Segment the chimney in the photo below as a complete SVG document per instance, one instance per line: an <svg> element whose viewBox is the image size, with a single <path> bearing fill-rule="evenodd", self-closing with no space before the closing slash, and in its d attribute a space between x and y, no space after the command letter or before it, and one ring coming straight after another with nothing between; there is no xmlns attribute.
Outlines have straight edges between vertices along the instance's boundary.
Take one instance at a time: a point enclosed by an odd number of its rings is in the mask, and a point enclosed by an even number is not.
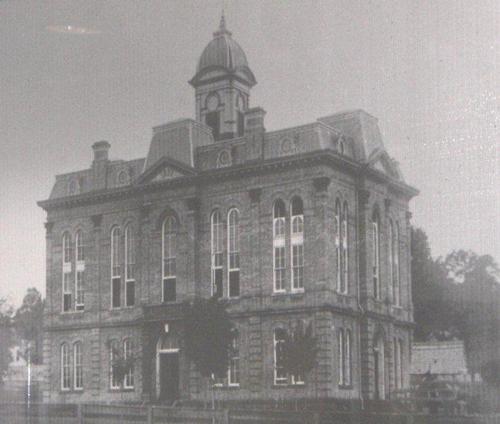
<svg viewBox="0 0 500 424"><path fill-rule="evenodd" d="M95 162L107 161L108 159L108 153L110 148L110 144L106 141L98 141L93 144L92 147L94 155L93 160Z"/></svg>
<svg viewBox="0 0 500 424"><path fill-rule="evenodd" d="M94 155L92 165L93 182L92 184L94 189L102 189L106 188L107 184L108 153L110 148L110 144L106 141L99 141L92 144L93 153Z"/></svg>
<svg viewBox="0 0 500 424"><path fill-rule="evenodd" d="M264 124L265 110L259 107L249 109L245 113L245 135L247 139L247 159L249 161L262 159L264 155L264 139L265 129Z"/></svg>

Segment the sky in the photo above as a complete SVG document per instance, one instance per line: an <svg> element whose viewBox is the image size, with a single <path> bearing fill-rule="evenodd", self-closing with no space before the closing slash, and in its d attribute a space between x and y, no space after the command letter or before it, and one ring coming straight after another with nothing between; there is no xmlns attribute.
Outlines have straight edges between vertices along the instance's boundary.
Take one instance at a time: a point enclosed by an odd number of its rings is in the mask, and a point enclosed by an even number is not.
<svg viewBox="0 0 500 424"><path fill-rule="evenodd" d="M500 2L496 0L239 0L63 0L0 0L0 296L18 304L29 286L45 291L45 213L35 203L48 197L56 175L90 167L92 142L105 139L111 143L111 159L134 159L146 155L154 126L183 117L194 117L194 92L187 82L194 74L197 60L218 25L223 7L228 28L243 48L258 82L251 92L251 105L266 109L266 129L273 130L315 121L319 117L348 109L363 109L378 118L386 149L399 163L407 182L422 192L411 203L414 225L423 228L428 235L433 256L441 256L454 249L468 249L500 259L500 129Z"/></svg>

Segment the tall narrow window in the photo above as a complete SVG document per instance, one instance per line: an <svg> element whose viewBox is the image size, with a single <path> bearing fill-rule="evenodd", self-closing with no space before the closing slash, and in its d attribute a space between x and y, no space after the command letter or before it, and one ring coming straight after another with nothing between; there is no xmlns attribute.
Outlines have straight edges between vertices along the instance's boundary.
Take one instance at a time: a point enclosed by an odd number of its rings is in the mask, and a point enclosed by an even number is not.
<svg viewBox="0 0 500 424"><path fill-rule="evenodd" d="M125 339L123 343L123 357L126 362L130 362L131 364L129 367L128 371L125 375L124 380L124 388L130 389L134 387L134 377L133 354L133 344L131 339Z"/></svg>
<svg viewBox="0 0 500 424"><path fill-rule="evenodd" d="M389 276L390 288L394 304L396 302L395 288L394 263L394 227L393 222L390 218L388 221L388 256L387 254L388 262Z"/></svg>
<svg viewBox="0 0 500 424"><path fill-rule="evenodd" d="M394 348L394 356L393 360L394 364L394 385L396 390L403 388L403 344L402 340L398 338L394 338L393 346Z"/></svg>
<svg viewBox="0 0 500 424"><path fill-rule="evenodd" d="M230 357L228 373L228 386L239 386L240 382L240 367L239 363L240 359L239 352L239 336L238 332L235 332L234 337L232 343L232 349Z"/></svg>
<svg viewBox="0 0 500 424"><path fill-rule="evenodd" d="M282 329L275 329L274 334L274 385L282 385L287 384L287 373L283 363L283 344L285 343L286 335L286 331Z"/></svg>
<svg viewBox="0 0 500 424"><path fill-rule="evenodd" d="M130 223L125 229L125 302L126 306L133 306L135 303L135 239L133 229Z"/></svg>
<svg viewBox="0 0 500 424"><path fill-rule="evenodd" d="M71 372L70 351L69 346L66 342L61 345L61 390L70 390L71 386Z"/></svg>
<svg viewBox="0 0 500 424"><path fill-rule="evenodd" d="M348 241L349 237L348 230L348 205L345 201L343 206L342 223L342 238L341 242L342 246L342 273L343 275L341 287L341 291L344 295L348 293L349 269L348 265L349 261L348 250Z"/></svg>
<svg viewBox="0 0 500 424"><path fill-rule="evenodd" d="M292 267L292 290L298 291L302 291L304 287L304 224L303 203L300 197L293 197L291 204L291 245L292 253L291 257Z"/></svg>
<svg viewBox="0 0 500 424"><path fill-rule="evenodd" d="M75 390L83 390L83 363L82 358L83 360L82 349L82 342L75 342L73 346L74 373L74 386Z"/></svg>
<svg viewBox="0 0 500 424"><path fill-rule="evenodd" d="M72 243L71 236L68 231L63 234L62 244L63 256L63 274L62 276L63 284L62 290L63 294L62 305L64 313L70 311L72 306L72 291L71 287L72 283Z"/></svg>
<svg viewBox="0 0 500 424"><path fill-rule="evenodd" d="M175 217L171 216L167 216L163 223L163 227L162 231L163 235L162 246L163 268L162 273L163 277L162 300L164 302L171 302L176 300L176 260L177 238L177 221Z"/></svg>
<svg viewBox="0 0 500 424"><path fill-rule="evenodd" d="M274 292L281 292L285 291L285 271L286 267L285 250L285 206L282 200L278 200L274 203L273 212L273 251L274 273Z"/></svg>
<svg viewBox="0 0 500 424"><path fill-rule="evenodd" d="M352 358L351 351L352 343L351 332L348 328L345 332L345 348L344 346L345 351L344 358L345 358L344 363L345 370L344 371L344 386L351 386L352 382L351 374L352 368Z"/></svg>
<svg viewBox="0 0 500 424"><path fill-rule="evenodd" d="M85 263L84 238L83 233L80 229L75 236L76 254L76 258L75 289L75 308L78 312L84 310L84 305L85 283L84 279Z"/></svg>
<svg viewBox="0 0 500 424"><path fill-rule="evenodd" d="M375 299L381 299L380 278L380 248L379 241L380 243L379 228L379 217L377 212L375 211L372 217L372 264L373 286L373 290Z"/></svg>
<svg viewBox="0 0 500 424"><path fill-rule="evenodd" d="M341 230L342 212L341 203L337 198L335 205L335 242L336 264L336 277L337 281L336 283L338 292L342 292L342 247Z"/></svg>
<svg viewBox="0 0 500 424"><path fill-rule="evenodd" d="M393 251L393 263L394 269L393 273L394 277L394 299L396 306L401 306L401 289L400 276L399 261L399 257L400 235L399 224L397 221L394 228L395 230L394 238Z"/></svg>
<svg viewBox="0 0 500 424"><path fill-rule="evenodd" d="M339 386L343 386L344 382L345 361L344 338L344 329L340 328L338 331L338 355L339 363L338 367L339 373L339 378L338 382Z"/></svg>
<svg viewBox="0 0 500 424"><path fill-rule="evenodd" d="M239 241L239 214L237 209L231 209L228 214L228 267L229 297L238 297L240 294L240 264Z"/></svg>
<svg viewBox="0 0 500 424"><path fill-rule="evenodd" d="M206 124L210 127L212 128L213 135L214 139L218 139L220 135L220 115L218 111L214 111L212 112L208 112L206 115Z"/></svg>
<svg viewBox="0 0 500 424"><path fill-rule="evenodd" d="M223 297L223 224L221 214L217 209L211 216L211 268L212 290L212 296L219 298Z"/></svg>
<svg viewBox="0 0 500 424"><path fill-rule="evenodd" d="M112 296L111 303L112 308L119 308L121 305L121 248L120 250L121 232L118 227L114 227L111 233L111 298Z"/></svg>
<svg viewBox="0 0 500 424"><path fill-rule="evenodd" d="M116 389L120 387L121 382L118 377L115 371L116 366L116 362L118 359L120 354L119 349L119 345L117 341L113 340L110 344L110 350L109 354L110 362L110 385L111 389Z"/></svg>
<svg viewBox="0 0 500 424"><path fill-rule="evenodd" d="M385 345L384 340L380 337L377 341L374 347L374 372L375 394L374 392L375 399L385 399Z"/></svg>

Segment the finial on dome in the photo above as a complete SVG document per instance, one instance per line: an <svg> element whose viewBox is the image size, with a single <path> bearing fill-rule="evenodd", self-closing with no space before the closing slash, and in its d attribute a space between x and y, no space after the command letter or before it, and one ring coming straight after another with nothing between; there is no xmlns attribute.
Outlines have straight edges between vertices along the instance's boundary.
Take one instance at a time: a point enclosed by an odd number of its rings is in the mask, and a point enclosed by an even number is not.
<svg viewBox="0 0 500 424"><path fill-rule="evenodd" d="M232 33L231 32L227 30L226 25L224 11L224 9L222 9L221 17L218 31L214 32L214 37L216 37L225 34L232 35Z"/></svg>

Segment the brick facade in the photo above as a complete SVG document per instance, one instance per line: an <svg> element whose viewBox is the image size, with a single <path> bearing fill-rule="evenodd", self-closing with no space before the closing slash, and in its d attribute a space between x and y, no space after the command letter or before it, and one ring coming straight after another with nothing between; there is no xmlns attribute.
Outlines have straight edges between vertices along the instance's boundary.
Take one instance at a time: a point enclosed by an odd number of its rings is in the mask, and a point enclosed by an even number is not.
<svg viewBox="0 0 500 424"><path fill-rule="evenodd" d="M409 258L410 236L408 202L417 192L405 184L396 165L385 152L374 118L362 111L336 114L308 125L266 133L261 109L249 109L246 103L244 136L226 132L222 140L214 139L206 124L185 119L155 129L151 148L146 160L108 161L106 143L94 145L95 156L91 169L59 176L49 199L39 203L47 212L47 303L45 325L44 354L48 369L45 399L50 402L155 400L158 396L158 340L165 340L167 350L179 352L179 397L184 400L205 399L205 382L183 354L182 321L178 306L185 300L211 296L211 213L218 208L223 218L223 285L227 296L228 277L227 248L227 213L232 207L239 210L240 296L229 299L229 311L239 332L239 387L218 387L220 399L305 398L374 398L376 391L375 375L374 348L380 338L384 340L383 367L385 398L396 388L394 338L402 341L403 384L407 384L412 322ZM274 385L274 329L290 329L299 319L311 323L321 345L316 368L306 377L304 385ZM84 236L84 311L63 311L63 232L75 235L79 229ZM121 307L112 309L111 230L120 227L120 246L124 246L124 231L128 224L135 241L135 305L124 307L126 286L123 253L119 259ZM303 200L304 238L303 291L291 292L290 202L298 195ZM286 204L286 284L284 293L273 292L273 203L279 198ZM176 217L176 302L162 302L162 226L166 216ZM110 342L134 341L134 388L111 389ZM348 264L347 295L337 291L335 207L337 198L347 205ZM83 390L61 390L61 343L83 342ZM396 306L390 287L388 221L399 224L399 253L400 305ZM351 385L339 387L339 362L338 329L351 330L350 354L352 365ZM380 224L380 299L374 299L372 276L373 251L372 214L378 209ZM205 96L221 84L205 79L201 68L191 83ZM81 266L73 259L69 278L73 282ZM197 93L197 116L203 116L200 97ZM75 300L76 283L65 289ZM241 79L247 94L254 82ZM233 107L229 100L223 107Z"/></svg>

